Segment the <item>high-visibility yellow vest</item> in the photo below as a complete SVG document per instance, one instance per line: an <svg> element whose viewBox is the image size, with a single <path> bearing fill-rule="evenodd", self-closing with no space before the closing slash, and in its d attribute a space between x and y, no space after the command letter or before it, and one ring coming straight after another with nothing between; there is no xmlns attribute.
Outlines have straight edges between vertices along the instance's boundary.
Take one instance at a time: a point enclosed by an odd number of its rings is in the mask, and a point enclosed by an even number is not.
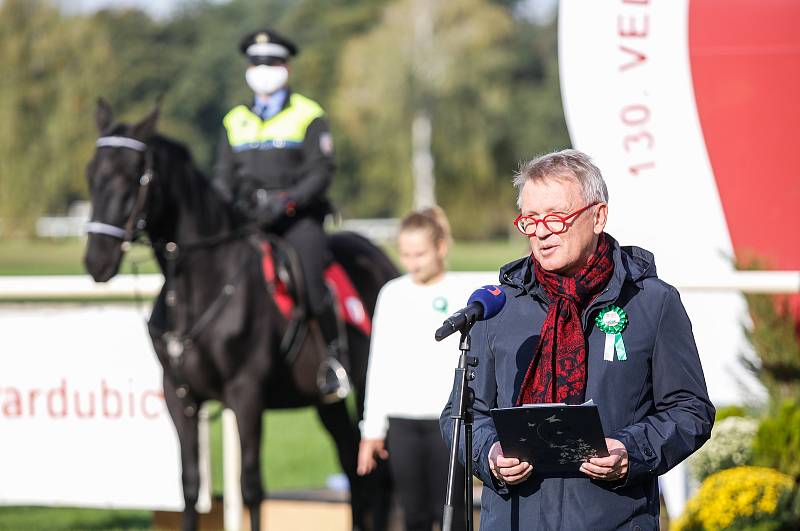
<svg viewBox="0 0 800 531"><path fill-rule="evenodd" d="M288 105L275 116L265 121L255 114L246 105L239 105L226 114L223 120L229 143L235 152L242 151L248 149L265 149L295 147L302 144L307 128L314 119L324 115L324 111L316 102L299 94L292 93Z"/></svg>

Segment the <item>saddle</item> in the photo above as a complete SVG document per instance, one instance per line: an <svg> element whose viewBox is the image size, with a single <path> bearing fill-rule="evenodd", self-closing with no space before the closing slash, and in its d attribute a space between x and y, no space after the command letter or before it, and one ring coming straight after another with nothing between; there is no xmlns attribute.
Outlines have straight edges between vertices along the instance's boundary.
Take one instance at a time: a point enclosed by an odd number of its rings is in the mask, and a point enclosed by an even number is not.
<svg viewBox="0 0 800 531"><path fill-rule="evenodd" d="M280 311L289 323L281 343L281 349L288 361L293 362L305 337L308 313L306 308L304 293L304 280L297 255L289 245L277 237L268 236L260 241L260 250L262 254L262 268L267 288ZM359 295L345 269L338 263L334 261L326 269L324 273L325 281L335 306L339 327L339 343L344 347L347 343L345 329L347 325L367 337L371 334L371 320Z"/></svg>

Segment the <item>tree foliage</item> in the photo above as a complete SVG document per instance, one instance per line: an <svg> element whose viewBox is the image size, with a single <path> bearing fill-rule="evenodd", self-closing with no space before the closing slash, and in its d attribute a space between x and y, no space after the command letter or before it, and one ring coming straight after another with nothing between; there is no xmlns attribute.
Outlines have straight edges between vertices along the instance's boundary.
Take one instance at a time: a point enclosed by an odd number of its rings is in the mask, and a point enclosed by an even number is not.
<svg viewBox="0 0 800 531"><path fill-rule="evenodd" d="M46 3L33 0L8 0L0 4L0 161L0 213L5 231L11 232L29 225L36 216L82 194L83 166L90 156L92 147L86 141L92 137L92 123L89 118L96 93L107 89L106 78L95 74L112 66L108 34L100 28L94 27L89 19L79 17L66 19Z"/></svg>
<svg viewBox="0 0 800 531"><path fill-rule="evenodd" d="M772 405L780 405L785 399L800 402L800 343L798 330L800 326L790 309L790 299L763 294L747 294L746 298L752 321L752 328L744 330L758 357L758 361L754 363L745 359L744 363L761 381L767 390Z"/></svg>
<svg viewBox="0 0 800 531"><path fill-rule="evenodd" d="M753 451L755 464L774 468L800 481L800 405L794 400L788 399L774 406L775 411L761 421L754 443Z"/></svg>
<svg viewBox="0 0 800 531"><path fill-rule="evenodd" d="M432 145L439 202L447 209L458 237L483 237L506 232L514 207L510 178L522 159L569 144L558 89L555 25L539 26L515 16L515 1L465 0L450 2L443 0L234 0L223 3L200 0L188 1L168 20L155 20L135 9L66 16L45 0L7 0L0 4L0 230L7 233L28 228L41 213L63 211L71 200L86 195L83 169L93 150L92 108L98 95L109 99L124 121L140 116L165 92L161 129L189 145L201 168L211 171L223 115L234 105L252 98L244 81L245 60L238 54L238 41L244 33L265 26L279 29L300 43L301 53L293 63L292 87L321 103L329 112L337 150L338 171L331 194L346 217L401 215L411 208L411 122L415 111L422 108L432 117Z"/></svg>

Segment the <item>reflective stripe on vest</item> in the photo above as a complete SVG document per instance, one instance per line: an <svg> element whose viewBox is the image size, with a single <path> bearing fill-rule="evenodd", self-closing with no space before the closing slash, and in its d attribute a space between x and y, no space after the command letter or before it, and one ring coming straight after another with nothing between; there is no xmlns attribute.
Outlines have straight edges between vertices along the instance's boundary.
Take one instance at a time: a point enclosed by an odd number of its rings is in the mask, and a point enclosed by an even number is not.
<svg viewBox="0 0 800 531"><path fill-rule="evenodd" d="M268 149L300 146L304 138L308 127L313 120L323 115L324 111L316 102L298 94L292 94L288 105L279 113L267 121L263 121L246 106L240 105L231 110L223 120L229 142L233 150L237 152L249 149Z"/></svg>

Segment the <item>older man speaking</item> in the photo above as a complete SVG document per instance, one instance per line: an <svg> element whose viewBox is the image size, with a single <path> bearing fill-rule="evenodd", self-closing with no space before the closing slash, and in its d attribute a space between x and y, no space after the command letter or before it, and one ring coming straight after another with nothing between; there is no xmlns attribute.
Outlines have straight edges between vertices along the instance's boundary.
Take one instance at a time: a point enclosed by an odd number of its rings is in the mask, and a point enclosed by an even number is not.
<svg viewBox="0 0 800 531"><path fill-rule="evenodd" d="M652 253L638 247L621 247L604 229L608 214L608 192L600 171L585 154L573 149L537 157L524 165L515 180L521 213L513 223L530 242L531 255L502 267L499 280L508 300L501 314L477 323L471 332L472 354L481 359L473 386L475 390L473 448L465 455L472 455L474 471L483 482L481 530L658 530L659 502L657 478L699 448L710 434L715 412L709 400L690 322L675 288L658 279ZM610 456L593 458L581 464L574 477L548 477L537 473L537 465L504 456L489 409L540 403L580 403L591 398L598 407ZM451 398L441 417L442 432L448 440L452 431Z"/></svg>

